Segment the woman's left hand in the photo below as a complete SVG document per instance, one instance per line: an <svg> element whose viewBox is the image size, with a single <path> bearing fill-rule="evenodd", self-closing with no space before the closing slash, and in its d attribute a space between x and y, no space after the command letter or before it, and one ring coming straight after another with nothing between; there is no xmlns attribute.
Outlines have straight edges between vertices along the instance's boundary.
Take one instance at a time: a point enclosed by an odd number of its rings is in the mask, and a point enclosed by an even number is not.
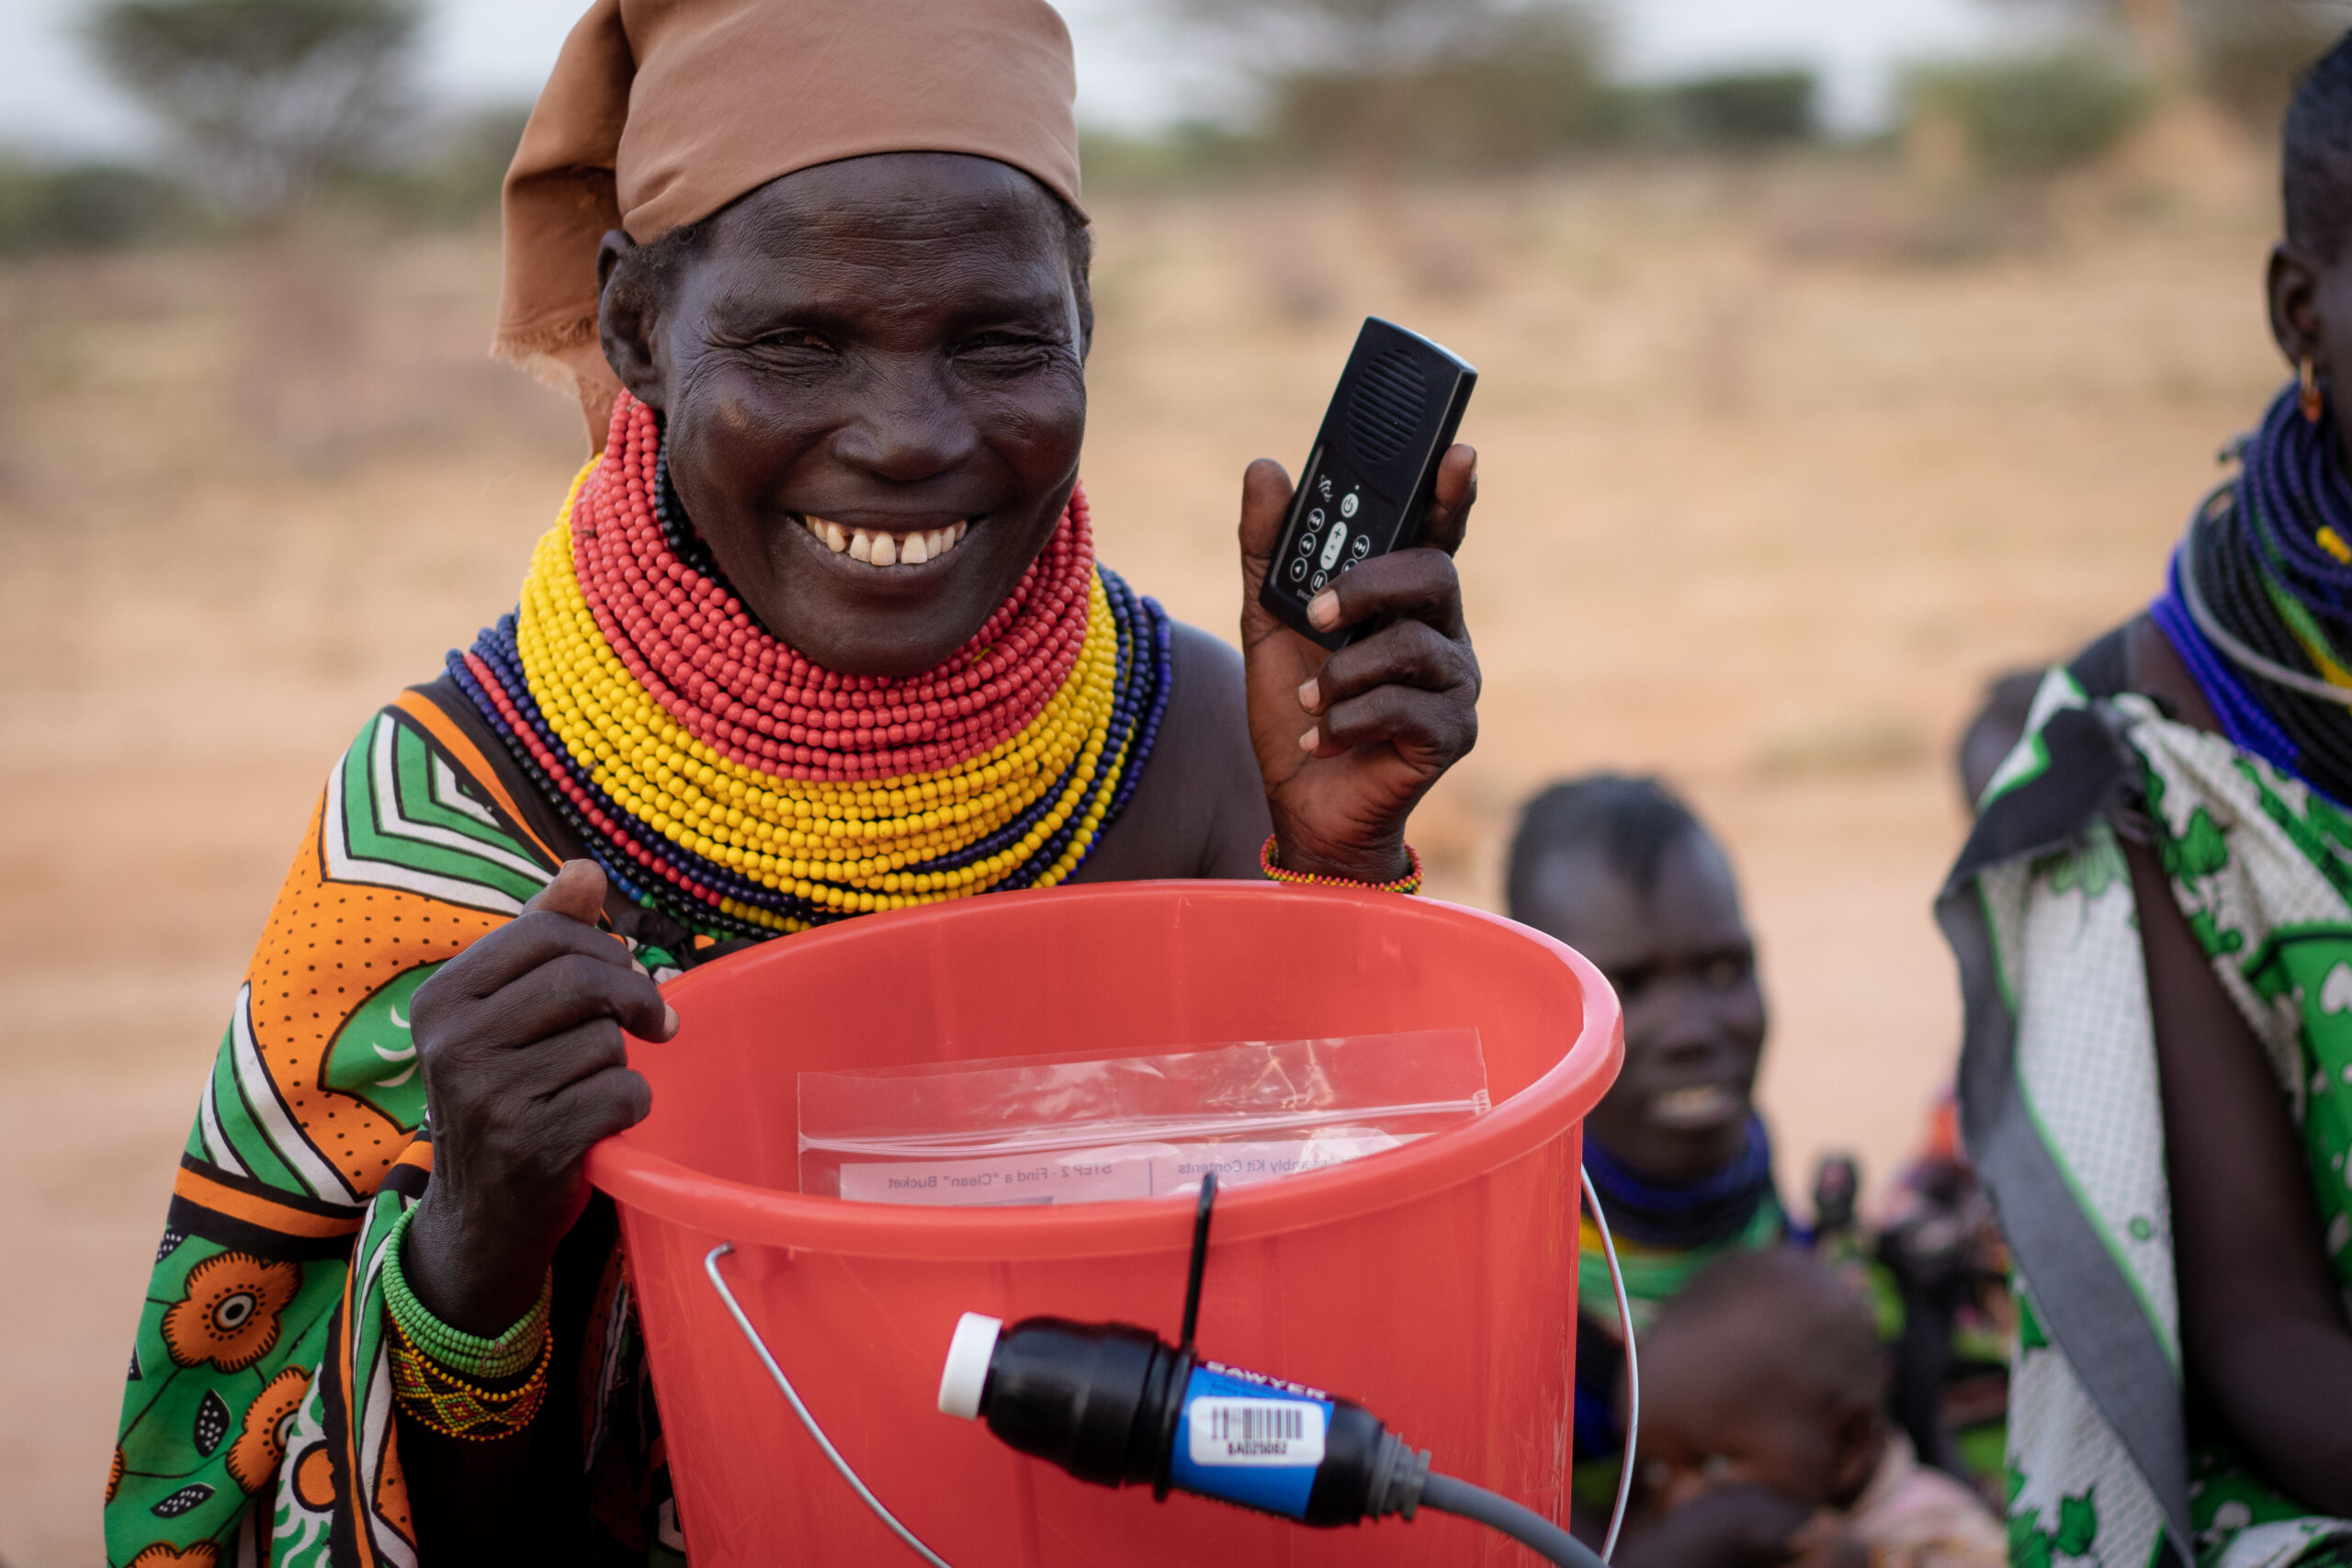
<svg viewBox="0 0 2352 1568"><path fill-rule="evenodd" d="M1334 653L1292 630L1261 606L1258 596L1291 502L1294 489L1281 465L1261 458L1245 474L1239 533L1245 592L1241 621L1251 738L1264 782L1283 868L1372 882L1393 881L1409 870L1404 845L1406 819L1432 784L1475 745L1480 673L1463 615L1454 562L1476 496L1476 452L1457 444L1442 459L1421 547L1374 558L1336 578L1310 604L1309 617L1326 629L1371 623L1378 628Z"/></svg>

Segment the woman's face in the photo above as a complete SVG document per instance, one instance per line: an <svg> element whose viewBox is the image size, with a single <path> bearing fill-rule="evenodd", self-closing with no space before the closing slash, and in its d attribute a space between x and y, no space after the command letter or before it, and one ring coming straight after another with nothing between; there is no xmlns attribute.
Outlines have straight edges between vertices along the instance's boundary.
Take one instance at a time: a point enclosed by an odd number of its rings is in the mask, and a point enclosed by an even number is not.
<svg viewBox="0 0 2352 1568"><path fill-rule="evenodd" d="M1732 869L1720 848L1705 835L1692 831L1667 848L1658 863L1655 885L1645 892L1630 885L1596 846L1555 852L1541 863L1522 918L1584 953L1609 976L1623 1010L1625 1055L1620 1077L1588 1120L1594 1140L1639 1176L1662 1184L1688 1184L1723 1169L1743 1148L1767 1023L1765 1006Z"/></svg>
<svg viewBox="0 0 2352 1568"><path fill-rule="evenodd" d="M1084 334L1062 209L1030 176L991 159L944 153L893 153L824 164L770 182L726 208L673 265L653 268L624 234L605 239L603 330L605 353L631 392L664 414L670 474L686 512L735 592L765 626L824 668L850 674L906 676L936 667L979 628L1049 539L1074 484L1085 422Z"/></svg>

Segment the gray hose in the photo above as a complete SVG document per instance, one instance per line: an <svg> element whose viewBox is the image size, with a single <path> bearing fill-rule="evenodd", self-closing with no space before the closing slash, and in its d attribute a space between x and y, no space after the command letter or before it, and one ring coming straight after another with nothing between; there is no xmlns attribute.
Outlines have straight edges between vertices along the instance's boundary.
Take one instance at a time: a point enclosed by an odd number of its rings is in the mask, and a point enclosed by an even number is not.
<svg viewBox="0 0 2352 1568"><path fill-rule="evenodd" d="M1521 1542L1550 1562L1567 1568L1605 1568L1601 1558L1566 1530L1519 1504L1459 1479L1431 1472L1423 1483L1419 1506L1476 1520Z"/></svg>

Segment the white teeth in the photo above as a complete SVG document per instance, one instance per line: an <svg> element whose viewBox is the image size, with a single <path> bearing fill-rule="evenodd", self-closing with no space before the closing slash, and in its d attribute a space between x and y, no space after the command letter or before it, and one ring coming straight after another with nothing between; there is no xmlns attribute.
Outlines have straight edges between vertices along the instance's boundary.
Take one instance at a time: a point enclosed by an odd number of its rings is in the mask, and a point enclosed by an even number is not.
<svg viewBox="0 0 2352 1568"><path fill-rule="evenodd" d="M842 525L826 519L805 516L801 519L810 533L835 553L847 553L853 559L883 568L898 564L917 565L938 559L961 542L969 531L968 520L938 529L909 532L903 535L858 529L844 530Z"/></svg>
<svg viewBox="0 0 2352 1568"><path fill-rule="evenodd" d="M1702 1085L1673 1089L1655 1095L1650 1105L1652 1119L1668 1127L1697 1128L1717 1124L1736 1115L1741 1107L1735 1092L1723 1085Z"/></svg>

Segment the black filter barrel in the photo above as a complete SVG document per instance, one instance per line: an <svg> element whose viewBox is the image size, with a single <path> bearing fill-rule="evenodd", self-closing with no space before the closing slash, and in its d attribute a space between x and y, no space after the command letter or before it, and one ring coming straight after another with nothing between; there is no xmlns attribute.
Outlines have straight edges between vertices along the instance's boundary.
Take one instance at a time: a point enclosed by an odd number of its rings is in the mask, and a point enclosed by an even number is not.
<svg viewBox="0 0 2352 1568"><path fill-rule="evenodd" d="M1350 1401L1331 1399L1325 1457L1317 1473L1301 1521L1313 1526L1351 1525L1368 1517L1379 1517L1381 1498L1376 1495L1385 1479L1382 1469L1385 1450L1396 1446L1379 1417Z"/></svg>
<svg viewBox="0 0 2352 1568"><path fill-rule="evenodd" d="M1082 1480L1112 1486L1154 1481L1164 1451L1181 1356L1150 1330L1123 1324L1083 1324L1051 1318L1031 1318L1002 1333L989 1361L982 1414L990 1431L1010 1446L1056 1464Z"/></svg>

